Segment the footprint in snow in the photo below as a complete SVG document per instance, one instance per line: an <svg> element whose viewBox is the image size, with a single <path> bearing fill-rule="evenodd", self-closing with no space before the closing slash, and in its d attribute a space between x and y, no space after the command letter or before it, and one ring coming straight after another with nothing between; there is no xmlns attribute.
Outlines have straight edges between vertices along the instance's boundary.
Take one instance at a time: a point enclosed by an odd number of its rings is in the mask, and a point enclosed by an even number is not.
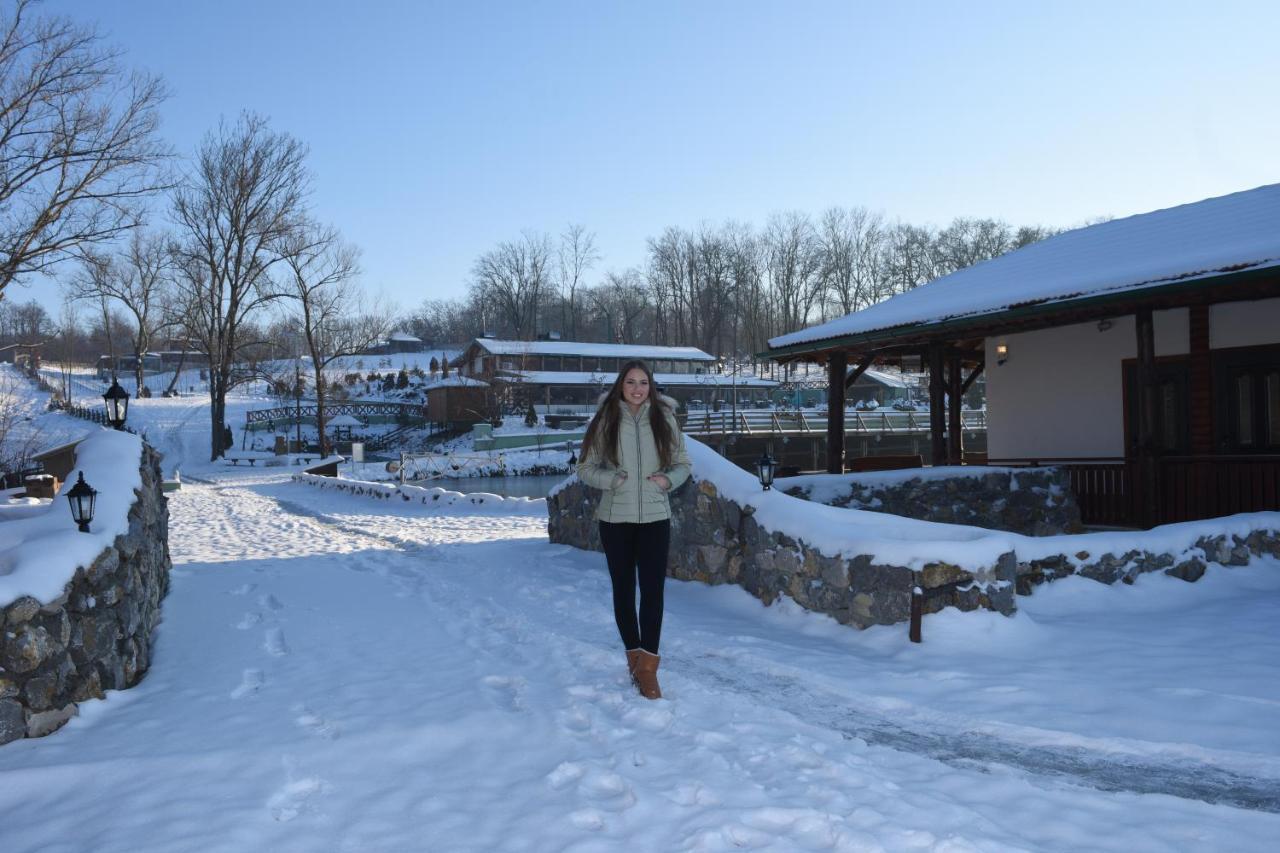
<svg viewBox="0 0 1280 853"><path fill-rule="evenodd" d="M606 822L603 814L599 811L595 809L584 809L573 812L569 816L570 821L578 828L595 831L603 830L606 826Z"/></svg>
<svg viewBox="0 0 1280 853"><path fill-rule="evenodd" d="M340 727L305 706L301 706L297 710L299 715L295 719L295 723L311 734L327 740L336 740L340 735Z"/></svg>
<svg viewBox="0 0 1280 853"><path fill-rule="evenodd" d="M311 810L310 803L313 798L324 791L325 783L319 777L308 777L288 782L273 794L267 805L274 820L281 822L291 821L304 811Z"/></svg>
<svg viewBox="0 0 1280 853"><path fill-rule="evenodd" d="M231 692L230 698L235 699L240 699L244 697L255 693L262 688L265 682L265 678L262 670L256 669L244 669L242 675L242 683Z"/></svg>
<svg viewBox="0 0 1280 853"><path fill-rule="evenodd" d="M278 627L274 627L267 630L265 634L264 647L268 653L274 656L283 656L288 654L289 650L285 640L284 634L282 629Z"/></svg>
<svg viewBox="0 0 1280 853"><path fill-rule="evenodd" d="M261 613L257 612L246 612L242 617L235 627L240 630L247 630L261 623L263 618Z"/></svg>
<svg viewBox="0 0 1280 853"><path fill-rule="evenodd" d="M283 610L284 606L273 594L267 594L259 598L259 605L273 611Z"/></svg>
<svg viewBox="0 0 1280 853"><path fill-rule="evenodd" d="M554 789L559 790L581 778L584 774L585 770L582 765L571 762L562 762L545 777L548 784Z"/></svg>
<svg viewBox="0 0 1280 853"><path fill-rule="evenodd" d="M233 589L229 590L227 594L237 596L242 596L247 595L257 588L257 585L252 583L247 583Z"/></svg>
<svg viewBox="0 0 1280 853"><path fill-rule="evenodd" d="M524 679L492 675L481 679L490 700L496 706L504 710L513 711L520 711L524 709L522 697L525 685Z"/></svg>
<svg viewBox="0 0 1280 853"><path fill-rule="evenodd" d="M586 798L600 802L602 806L613 811L622 811L630 808L636 804L636 797L631 786L623 777L611 772L600 772L587 775L579 783L578 790Z"/></svg>

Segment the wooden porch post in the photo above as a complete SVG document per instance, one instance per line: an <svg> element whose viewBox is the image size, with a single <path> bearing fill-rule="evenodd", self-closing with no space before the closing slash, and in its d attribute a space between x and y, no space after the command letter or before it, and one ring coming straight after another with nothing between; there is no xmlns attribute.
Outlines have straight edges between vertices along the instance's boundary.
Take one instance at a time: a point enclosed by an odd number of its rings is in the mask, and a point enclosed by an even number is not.
<svg viewBox="0 0 1280 853"><path fill-rule="evenodd" d="M1212 379L1209 340L1209 306L1192 306L1189 310L1189 323L1190 385L1189 392L1191 453L1199 455L1207 455L1214 452L1213 437L1214 428L1213 415Z"/></svg>
<svg viewBox="0 0 1280 853"><path fill-rule="evenodd" d="M1154 434L1156 415L1156 390L1157 382L1154 346L1154 326L1152 310L1144 307L1135 313L1135 322L1137 345L1138 415L1137 446L1137 465L1135 491L1137 518L1142 527L1150 527L1158 522L1157 504L1156 461Z"/></svg>
<svg viewBox="0 0 1280 853"><path fill-rule="evenodd" d="M845 436L844 409L845 403L845 376L847 369L847 354L843 350L830 353L828 361L828 413L827 436L827 473L844 473Z"/></svg>
<svg viewBox="0 0 1280 853"><path fill-rule="evenodd" d="M962 401L961 358L959 353L952 353L949 359L948 385L947 392L949 398L948 415L948 449L949 465L963 465L962 414Z"/></svg>
<svg viewBox="0 0 1280 853"><path fill-rule="evenodd" d="M928 345L927 353L930 375L929 381L930 403L931 465L946 465L947 448L945 434L945 427L944 362L943 343L935 342Z"/></svg>

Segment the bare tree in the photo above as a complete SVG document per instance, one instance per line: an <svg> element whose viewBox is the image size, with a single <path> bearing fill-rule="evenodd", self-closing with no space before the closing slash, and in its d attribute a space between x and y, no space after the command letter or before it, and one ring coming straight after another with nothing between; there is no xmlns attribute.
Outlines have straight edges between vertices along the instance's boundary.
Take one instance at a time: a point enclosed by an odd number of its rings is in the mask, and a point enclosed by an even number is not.
<svg viewBox="0 0 1280 853"><path fill-rule="evenodd" d="M84 253L84 270L71 283L72 292L80 298L99 301L103 306L105 315L107 302L114 301L124 308L131 320L131 348L135 358L136 393L144 395L145 372L144 357L151 347L154 336L170 321L166 310L170 302L169 290L172 283L172 253L169 241L161 235L135 232L125 250L119 256L111 257L90 251Z"/></svg>
<svg viewBox="0 0 1280 853"><path fill-rule="evenodd" d="M474 286L479 296L492 304L514 338L518 340L531 340L537 333L537 310L544 291L550 283L551 241L546 235L526 232L519 241L505 242L478 258L473 268Z"/></svg>
<svg viewBox="0 0 1280 853"><path fill-rule="evenodd" d="M211 460L223 455L226 394L240 378L234 371L235 360L248 341L241 340L242 327L255 311L280 295L270 278L270 269L281 259L278 250L301 223L310 179L304 164L306 150L302 143L288 134L270 131L265 118L246 113L233 125L222 124L202 142L194 168L174 196L174 215L182 232L178 250L179 285L186 291L187 328L209 357L211 412Z"/></svg>
<svg viewBox="0 0 1280 853"><path fill-rule="evenodd" d="M61 18L32 16L32 0L15 0L0 17L0 294L18 276L46 269L87 246L110 240L138 223L137 204L163 185L160 167L169 156L157 137L158 107L164 95L159 79L123 70L120 53L105 47L97 31Z"/></svg>
<svg viewBox="0 0 1280 853"><path fill-rule="evenodd" d="M818 228L823 257L821 274L825 291L840 314L847 314L867 306L873 301L883 238L882 217L862 207L847 208L833 207L823 213Z"/></svg>
<svg viewBox="0 0 1280 853"><path fill-rule="evenodd" d="M355 283L359 272L358 250L343 242L336 229L309 223L288 236L281 248L281 254L288 271L286 287L296 307L300 329L313 365L317 404L317 424L321 453L328 454L325 410L326 383L324 379L326 368L337 359L362 353L383 338L390 330L393 313L380 306L360 312L366 301Z"/></svg>
<svg viewBox="0 0 1280 853"><path fill-rule="evenodd" d="M807 215L797 212L771 216L763 235L767 256L766 268L778 309L777 319L783 330L804 328L808 324L813 307L820 302L822 281L820 275L822 257L814 228Z"/></svg>
<svg viewBox="0 0 1280 853"><path fill-rule="evenodd" d="M557 256L557 267L563 310L567 310L567 318L562 315L562 325L571 340L577 340L577 294L583 283L584 274L601 258L595 247L595 235L579 224L571 224L561 236Z"/></svg>

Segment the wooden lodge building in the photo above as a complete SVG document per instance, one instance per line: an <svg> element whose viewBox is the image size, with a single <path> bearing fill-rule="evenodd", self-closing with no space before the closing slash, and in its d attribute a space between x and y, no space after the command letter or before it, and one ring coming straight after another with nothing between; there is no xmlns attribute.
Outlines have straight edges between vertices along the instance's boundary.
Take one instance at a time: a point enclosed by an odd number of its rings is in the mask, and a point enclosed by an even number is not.
<svg viewBox="0 0 1280 853"><path fill-rule="evenodd" d="M697 348L579 342L554 340L517 341L477 337L451 365L458 375L485 382L507 396L526 398L537 406L567 410L593 411L598 395L614 381L622 363L635 358L647 362L661 391L683 404L695 399L709 405L722 400L729 406L735 389L741 406L759 396L763 397L778 386L778 382L754 377L730 377L721 373L717 358Z"/></svg>
<svg viewBox="0 0 1280 853"><path fill-rule="evenodd" d="M963 270L834 321L772 339L765 355L781 362L800 360L827 364L829 399L841 402L852 378L879 363L922 363L929 371L932 464L984 461L965 457L958 403L976 376L986 374L988 460L992 464L1067 465L1086 523L1142 526L1280 508L1280 183L1070 231ZM828 408L827 470L844 470L843 405Z"/></svg>

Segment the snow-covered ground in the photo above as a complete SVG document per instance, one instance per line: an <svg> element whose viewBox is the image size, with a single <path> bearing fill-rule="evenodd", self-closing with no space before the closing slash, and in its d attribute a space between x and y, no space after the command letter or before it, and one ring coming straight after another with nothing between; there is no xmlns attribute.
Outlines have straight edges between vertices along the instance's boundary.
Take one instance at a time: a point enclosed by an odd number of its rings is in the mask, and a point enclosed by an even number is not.
<svg viewBox="0 0 1280 853"><path fill-rule="evenodd" d="M233 469L201 462L208 409L178 400L144 400L138 415L183 468L185 484L170 500L173 580L150 671L140 686L82 706L81 716L53 736L0 746L0 849L10 851L150 851L973 850L1258 851L1274 849L1280 815L1280 561L1232 569L1215 565L1194 585L1156 574L1111 587L1069 577L1020 600L1016 617L948 611L925 618L925 644L909 644L904 625L856 631L783 601L768 608L738 588L669 581L661 676L666 699L649 703L629 686L612 619L603 557L548 543L542 501L453 502L446 507L349 495L291 481L284 469ZM32 426L98 429L59 415L36 415Z"/></svg>

